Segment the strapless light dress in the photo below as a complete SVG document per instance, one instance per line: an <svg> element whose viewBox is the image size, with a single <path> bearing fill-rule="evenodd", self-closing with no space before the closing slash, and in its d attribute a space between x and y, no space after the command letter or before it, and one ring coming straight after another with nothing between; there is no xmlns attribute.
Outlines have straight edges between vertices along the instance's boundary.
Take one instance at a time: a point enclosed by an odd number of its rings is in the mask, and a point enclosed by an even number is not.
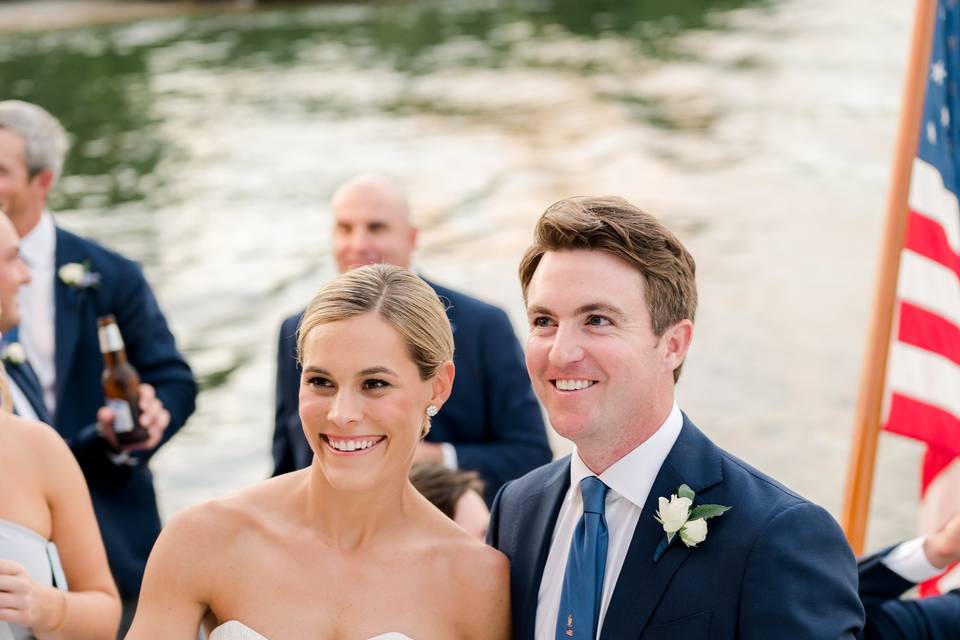
<svg viewBox="0 0 960 640"><path fill-rule="evenodd" d="M0 558L14 561L22 565L34 581L46 586L55 586L66 591L66 583L55 545L36 532L14 522L0 519ZM26 640L34 637L30 630L21 626L0 621L0 640Z"/></svg>
<svg viewBox="0 0 960 640"><path fill-rule="evenodd" d="M236 620L231 620L215 628L210 635L208 640L268 640L267 638L253 630ZM397 632L389 632L367 639L370 640L413 640L405 635Z"/></svg>

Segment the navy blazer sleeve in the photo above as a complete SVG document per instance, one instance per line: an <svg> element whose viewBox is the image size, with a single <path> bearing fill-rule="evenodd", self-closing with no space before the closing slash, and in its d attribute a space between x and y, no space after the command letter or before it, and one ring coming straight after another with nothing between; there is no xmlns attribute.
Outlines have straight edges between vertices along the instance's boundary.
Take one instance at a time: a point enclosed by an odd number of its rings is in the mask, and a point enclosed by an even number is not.
<svg viewBox="0 0 960 640"><path fill-rule="evenodd" d="M811 503L799 502L776 515L759 535L750 554L743 580L740 616L740 637L744 640L822 640L838 638L854 639L862 627L863 609L857 595L857 576L855 559L837 523L824 509Z"/></svg>
<svg viewBox="0 0 960 640"><path fill-rule="evenodd" d="M292 440L289 423L292 416L298 416L299 367L296 362L296 333L300 315L295 315L285 320L281 325L278 340L275 400L275 425L272 448L274 464L273 476L296 470L296 443Z"/></svg>
<svg viewBox="0 0 960 640"><path fill-rule="evenodd" d="M960 591L955 590L943 595L917 600L899 600L900 596L915 585L885 566L882 561L894 548L890 547L859 561L860 596L866 610L867 617L864 632L860 637L869 640L960 640Z"/></svg>
<svg viewBox="0 0 960 640"><path fill-rule="evenodd" d="M98 295L98 314L110 313L115 316L124 341L129 362L137 369L142 382L153 386L159 399L170 414L170 421L161 441L154 449L135 452L134 456L144 463L180 429L194 410L197 387L191 370L177 349L175 341L151 289L138 264L114 254L111 260L100 256L95 264L109 281L105 281ZM132 468L112 463L106 454L112 453L106 442L97 435L95 421L64 437L77 458L89 481L98 484L112 485L127 482ZM100 260L110 261L110 264L99 265Z"/></svg>
<svg viewBox="0 0 960 640"><path fill-rule="evenodd" d="M141 270L135 263L127 262L129 272L121 279L117 297L113 306L113 311L126 344L128 359L137 370L142 382L153 386L159 399L170 414L170 422L158 447L167 442L185 423L194 410L198 388L191 370L177 349L174 337L152 291ZM155 453L156 449L137 454L144 459Z"/></svg>
<svg viewBox="0 0 960 640"><path fill-rule="evenodd" d="M489 420L486 430L491 435L487 440L478 442L454 442L459 468L477 470L487 482L487 497L488 503L504 483L551 461L552 453L547 438L540 407L532 391L522 352L506 313L498 308L490 307L489 319L483 325L480 351L485 359L482 366Z"/></svg>

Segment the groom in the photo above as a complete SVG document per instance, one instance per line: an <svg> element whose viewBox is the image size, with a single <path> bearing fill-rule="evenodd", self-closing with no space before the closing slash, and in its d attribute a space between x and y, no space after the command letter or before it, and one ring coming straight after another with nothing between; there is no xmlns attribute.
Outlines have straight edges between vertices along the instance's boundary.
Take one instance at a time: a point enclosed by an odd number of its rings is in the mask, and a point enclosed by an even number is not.
<svg viewBox="0 0 960 640"><path fill-rule="evenodd" d="M677 407L673 391L692 337L697 298L694 260L677 238L654 218L620 198L571 198L552 205L537 223L534 242L519 265L529 322L526 361L533 385L557 432L577 445L573 454L505 485L495 500L488 539L511 559L513 631L516 640L606 640L686 638L730 638L810 640L853 638L863 625L863 610L857 596L857 563L831 515L714 445Z"/></svg>

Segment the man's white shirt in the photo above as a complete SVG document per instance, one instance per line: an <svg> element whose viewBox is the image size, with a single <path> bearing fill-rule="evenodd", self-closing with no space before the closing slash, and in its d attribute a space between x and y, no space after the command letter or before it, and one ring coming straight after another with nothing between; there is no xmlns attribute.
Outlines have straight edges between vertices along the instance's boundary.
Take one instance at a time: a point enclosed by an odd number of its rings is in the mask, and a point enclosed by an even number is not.
<svg viewBox="0 0 960 640"><path fill-rule="evenodd" d="M944 571L932 565L929 561L923 549L925 537L919 537L900 544L880 561L891 570L906 580L915 583L920 583L935 577Z"/></svg>
<svg viewBox="0 0 960 640"><path fill-rule="evenodd" d="M20 252L31 273L31 282L19 289L21 319L18 338L41 384L44 402L52 416L55 409L55 303L54 292L56 237L56 228L52 215L44 210L37 225L21 239Z"/></svg>
<svg viewBox="0 0 960 640"><path fill-rule="evenodd" d="M680 433L683 419L676 402L662 426L649 438L598 476L609 489L605 502L605 517L608 529L608 545L597 633L598 636L644 504L662 465ZM583 511L580 483L583 478L596 475L586 466L575 449L571 457L570 485L562 503L554 529L550 548L539 588L535 640L554 640L563 582L572 536Z"/></svg>

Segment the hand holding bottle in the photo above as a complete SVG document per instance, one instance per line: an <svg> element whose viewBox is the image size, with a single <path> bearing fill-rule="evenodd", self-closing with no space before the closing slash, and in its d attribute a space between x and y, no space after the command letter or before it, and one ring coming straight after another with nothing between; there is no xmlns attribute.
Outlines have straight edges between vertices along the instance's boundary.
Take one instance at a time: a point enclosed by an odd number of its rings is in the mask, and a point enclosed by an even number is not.
<svg viewBox="0 0 960 640"><path fill-rule="evenodd" d="M139 387L139 425L148 431L148 437L143 441L127 445L122 445L118 442L114 427L116 415L112 409L108 406L101 407L98 411L97 416L98 429L104 439L108 441L113 449L117 451L132 451L152 449L158 445L170 421L170 415L156 394L152 385L141 383Z"/></svg>

